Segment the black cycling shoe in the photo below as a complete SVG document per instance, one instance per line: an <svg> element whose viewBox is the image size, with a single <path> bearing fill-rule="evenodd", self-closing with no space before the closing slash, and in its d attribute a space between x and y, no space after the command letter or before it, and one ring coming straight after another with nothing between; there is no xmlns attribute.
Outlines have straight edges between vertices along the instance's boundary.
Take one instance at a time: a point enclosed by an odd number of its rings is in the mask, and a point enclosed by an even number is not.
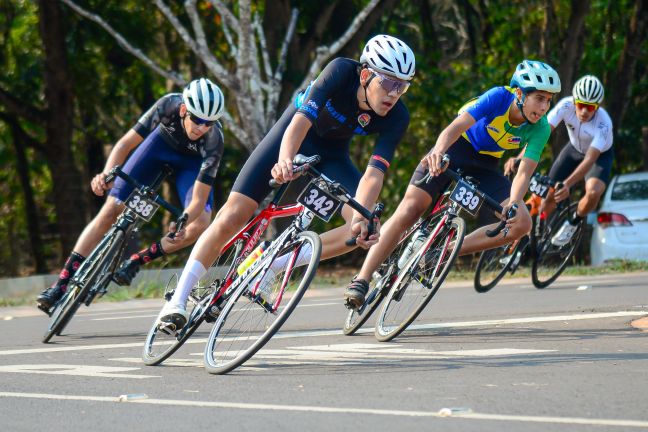
<svg viewBox="0 0 648 432"><path fill-rule="evenodd" d="M49 309L63 296L64 292L59 286L56 286L45 289L37 298L37 304L38 308L42 310L49 315Z"/></svg>
<svg viewBox="0 0 648 432"><path fill-rule="evenodd" d="M136 260L127 259L120 266L118 270L113 274L113 279L118 285L123 286L129 286L134 278L138 272L140 268L140 263Z"/></svg>
<svg viewBox="0 0 648 432"><path fill-rule="evenodd" d="M354 279L349 285L345 293L345 306L350 309L355 309L360 307L364 304L366 295L369 289L369 282L363 279Z"/></svg>

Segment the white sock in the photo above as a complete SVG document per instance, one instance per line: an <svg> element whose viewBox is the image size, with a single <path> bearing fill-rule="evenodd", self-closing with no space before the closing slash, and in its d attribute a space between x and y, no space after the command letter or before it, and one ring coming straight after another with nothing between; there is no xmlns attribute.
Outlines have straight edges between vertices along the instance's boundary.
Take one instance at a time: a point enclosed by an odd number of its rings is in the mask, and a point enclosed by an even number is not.
<svg viewBox="0 0 648 432"><path fill-rule="evenodd" d="M310 243L306 243L300 250L299 254L295 262L294 268L303 266L309 264L312 253L312 248ZM271 265L271 269L274 273L278 273L282 271L287 265L291 256L293 255L291 251L277 258Z"/></svg>
<svg viewBox="0 0 648 432"><path fill-rule="evenodd" d="M173 296L169 303L174 306L184 306L191 291L200 278L205 275L207 271L201 262L195 259L189 259L181 275Z"/></svg>

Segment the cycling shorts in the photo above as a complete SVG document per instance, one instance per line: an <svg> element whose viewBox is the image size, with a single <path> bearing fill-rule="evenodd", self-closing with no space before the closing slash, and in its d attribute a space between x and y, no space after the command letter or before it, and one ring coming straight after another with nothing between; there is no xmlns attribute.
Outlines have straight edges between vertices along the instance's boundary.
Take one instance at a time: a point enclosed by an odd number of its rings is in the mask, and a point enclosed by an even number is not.
<svg viewBox="0 0 648 432"><path fill-rule="evenodd" d="M569 177L576 168L584 159L585 155L577 151L575 147L568 142L561 151L553 164L549 173L549 177L555 182L562 181ZM612 165L614 158L613 148L611 148L601 153L595 163L585 176L586 181L592 178L598 178L607 185L609 183Z"/></svg>
<svg viewBox="0 0 648 432"><path fill-rule="evenodd" d="M269 185L269 181L272 177L271 169L278 160L283 135L298 109L292 104L284 112L279 120L254 150L242 168L232 188L233 192L241 193L259 203L267 196L272 189ZM340 183L354 195L362 175L350 159L349 152L350 139L343 139L339 140L322 138L317 135L315 130L311 127L297 153L307 156L320 155L322 159L316 168L330 178Z"/></svg>
<svg viewBox="0 0 648 432"><path fill-rule="evenodd" d="M203 160L201 156L196 156L180 153L165 142L158 128L146 137L130 156L121 169L144 185L150 185L162 171L164 165L169 165L173 169L176 189L185 209L191 202L194 184L200 171ZM120 178L117 178L109 194L122 202L126 200L134 188ZM213 189L211 189L205 208L205 212L211 212L213 205Z"/></svg>
<svg viewBox="0 0 648 432"><path fill-rule="evenodd" d="M460 137L450 148L447 153L450 157L449 168L454 170L461 169L464 174L475 178L478 182L477 188L488 195L496 201L501 203L510 197L511 182L502 174L498 164L499 158L492 156L478 153L464 137ZM428 168L419 163L411 179L409 184L418 187L430 195L435 201L452 181L446 174L442 174L421 185L417 186L414 183L424 177L427 172ZM480 211L478 224L482 225L498 221L493 213Z"/></svg>

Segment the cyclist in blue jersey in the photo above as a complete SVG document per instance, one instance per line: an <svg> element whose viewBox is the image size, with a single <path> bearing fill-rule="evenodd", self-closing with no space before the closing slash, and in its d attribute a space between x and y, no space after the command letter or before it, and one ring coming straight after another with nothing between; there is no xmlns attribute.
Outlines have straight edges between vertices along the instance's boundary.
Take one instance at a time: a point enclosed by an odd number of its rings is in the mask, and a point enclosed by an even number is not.
<svg viewBox="0 0 648 432"><path fill-rule="evenodd" d="M483 226L470 234L464 239L460 254L468 254L502 245L523 236L531 228L531 218L522 200L526 192L530 178L538 163L542 150L550 135L550 128L545 115L549 109L553 94L560 92L560 80L554 69L542 62L526 60L518 65L512 77L509 87L495 87L464 105L455 119L440 134L435 145L416 168L404 197L393 215L383 226L379 243L370 250L359 273L350 284L345 294L346 304L351 308L363 305L372 274L393 250L404 232L416 222L451 181L443 172L446 167L441 164L444 154L450 155L450 169L459 169L478 180L480 189L502 204L505 214L512 205L518 205L517 215L507 221L508 233L490 239L484 232L493 226ZM499 172L499 160L506 150L524 148L524 155L517 174L512 183ZM435 177L429 182L418 186L414 184L428 172ZM495 216L482 214L479 220L483 223Z"/></svg>
<svg viewBox="0 0 648 432"><path fill-rule="evenodd" d="M171 93L160 98L115 145L108 158L102 173L97 174L91 181L91 190L100 197L110 188L109 196L96 217L86 227L78 239L56 282L37 297L38 308L46 311L62 297L70 280L83 261L99 242L123 210L125 202L133 189L119 177L111 186L104 181L110 168L126 162L122 169L141 183L150 185L165 165L171 165L176 179L176 188L188 216L186 227L173 239L166 236L124 261L114 276L115 281L123 285L129 285L141 265L192 244L207 227L211 218L213 199L212 187L223 152L224 145L222 127L218 120L224 112L224 97L219 87L206 78L193 80L181 93ZM176 230L172 222L171 231Z"/></svg>
<svg viewBox="0 0 648 432"><path fill-rule="evenodd" d="M569 242L577 230L578 225L587 214L596 208L608 184L614 158L613 141L613 125L608 113L600 105L604 97L604 88L599 79L592 75L587 75L580 78L574 85L571 97L562 98L547 116L552 132L561 122L565 122L570 142L565 145L552 165L549 176L552 180L562 182L563 187L555 192L551 192L543 202L540 210L552 214L557 203L567 198L570 194L570 190L582 180L585 180L585 193L578 203L577 209L571 219L567 219L552 239L552 245L563 246ZM515 160L510 158L505 165L505 174L514 170Z"/></svg>
<svg viewBox="0 0 648 432"><path fill-rule="evenodd" d="M183 326L187 319L186 300L192 288L216 259L225 243L245 225L269 190L268 181L273 178L280 183L292 180L292 160L298 152L307 156L318 154L322 157L318 169L350 190L362 205L370 208L377 199L396 147L409 125L409 113L400 98L408 88L415 72L415 59L412 51L405 43L389 35L379 35L372 38L364 48L359 62L345 58L335 58L283 114L254 151L242 168L225 205L218 213L214 221L197 242L180 278L172 299L166 303L160 314L160 321L173 323L177 328ZM346 224L322 235L322 260L348 252L354 247L345 246L345 239L359 235L357 244L366 249L377 241L377 234L365 240L367 222L346 205L341 212ZM378 134L367 168L362 174L350 160L349 147L353 135ZM310 250L303 249L297 259L297 265L306 264L310 257ZM267 277L272 279L272 268Z"/></svg>

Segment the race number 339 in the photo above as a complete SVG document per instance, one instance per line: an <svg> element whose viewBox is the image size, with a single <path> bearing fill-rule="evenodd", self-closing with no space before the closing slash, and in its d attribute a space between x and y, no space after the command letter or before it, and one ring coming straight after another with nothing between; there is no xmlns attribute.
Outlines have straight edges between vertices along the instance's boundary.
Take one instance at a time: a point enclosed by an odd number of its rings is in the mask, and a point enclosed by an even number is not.
<svg viewBox="0 0 648 432"><path fill-rule="evenodd" d="M451 194L450 199L458 204L471 215L476 216L477 213L482 204L483 200L481 196L474 188L464 181L459 181Z"/></svg>
<svg viewBox="0 0 648 432"><path fill-rule="evenodd" d="M311 211L320 218L328 222L337 211L341 203L338 199L322 189L315 183L311 182L304 190L297 201Z"/></svg>

